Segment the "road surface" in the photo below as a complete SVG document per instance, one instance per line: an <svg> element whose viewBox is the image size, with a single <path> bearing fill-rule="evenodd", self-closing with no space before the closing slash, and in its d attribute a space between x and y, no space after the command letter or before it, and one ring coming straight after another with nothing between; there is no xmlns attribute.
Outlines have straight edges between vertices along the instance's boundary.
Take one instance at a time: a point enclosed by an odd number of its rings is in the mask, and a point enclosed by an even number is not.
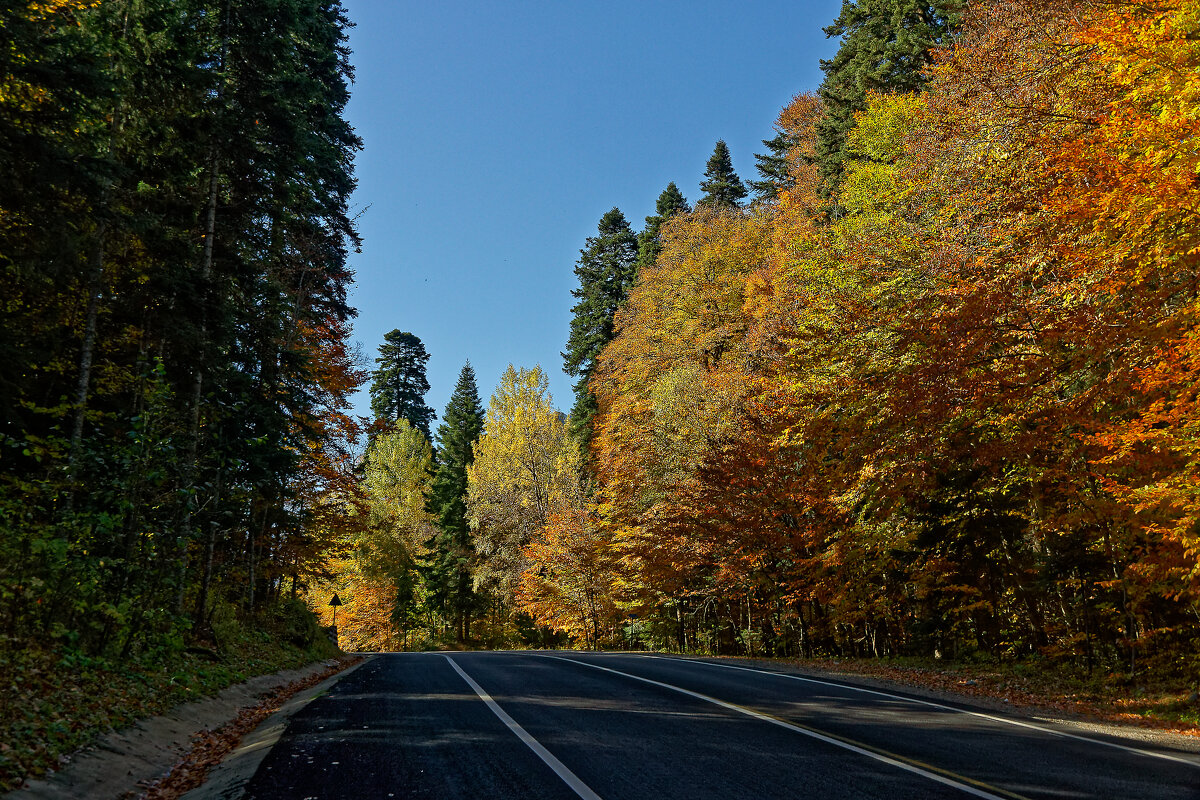
<svg viewBox="0 0 1200 800"><path fill-rule="evenodd" d="M297 714L246 787L246 797L258 800L365 798L595 799L866 798L1055 798L1200 798L1200 755L970 708L738 665L649 655L565 652L394 653L373 658Z"/></svg>

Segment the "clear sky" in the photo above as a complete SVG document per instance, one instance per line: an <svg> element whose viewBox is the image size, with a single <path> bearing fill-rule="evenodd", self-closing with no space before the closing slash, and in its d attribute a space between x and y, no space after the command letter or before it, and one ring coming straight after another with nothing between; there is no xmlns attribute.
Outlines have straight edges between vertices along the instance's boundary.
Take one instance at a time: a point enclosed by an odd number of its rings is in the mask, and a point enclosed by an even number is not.
<svg viewBox="0 0 1200 800"><path fill-rule="evenodd" d="M357 76L347 116L365 142L357 161L358 188L353 199L364 247L350 261L357 274L351 301L360 310L354 332L372 366L384 334L394 328L415 333L430 352L428 402L441 416L464 361L471 360L485 404L508 363L546 370L557 407L566 410L573 400L560 355L568 335L575 260L603 213L617 205L638 231L666 183L674 181L692 203L716 139L726 139L742 180L757 178L753 153L762 151L778 112L796 92L814 91L821 81L818 59L831 57L838 44L821 33L840 10L840 0L750 2L653 2L343 0L356 27L350 39ZM357 413L370 413L366 388L356 398Z"/></svg>

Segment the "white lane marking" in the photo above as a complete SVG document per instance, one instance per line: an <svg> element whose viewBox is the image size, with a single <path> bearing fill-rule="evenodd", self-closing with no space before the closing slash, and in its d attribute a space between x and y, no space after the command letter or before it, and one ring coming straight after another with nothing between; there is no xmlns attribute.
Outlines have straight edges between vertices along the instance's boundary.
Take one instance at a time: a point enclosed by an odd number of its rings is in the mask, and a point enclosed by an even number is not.
<svg viewBox="0 0 1200 800"><path fill-rule="evenodd" d="M990 714L962 709L935 702L906 697L886 692L777 672L712 662L666 656L638 656L646 658L666 660L744 671L869 694L973 716L1001 723L1035 730L1062 737L1110 747L1136 754L1162 759L1200 768L1200 762L1165 753L1137 748L1087 736L1061 731L1056 729Z"/></svg>
<svg viewBox="0 0 1200 800"><path fill-rule="evenodd" d="M748 708L680 687L583 661L553 656L541 656L611 673L680 693L751 717L853 752L918 775L986 800L1009 800L999 795L993 794L925 769L820 733L753 710Z"/></svg>
<svg viewBox="0 0 1200 800"><path fill-rule="evenodd" d="M455 670L505 725L564 781L577 795L585 800L603 800L599 796L503 710L478 683L474 680L449 656L444 656Z"/></svg>

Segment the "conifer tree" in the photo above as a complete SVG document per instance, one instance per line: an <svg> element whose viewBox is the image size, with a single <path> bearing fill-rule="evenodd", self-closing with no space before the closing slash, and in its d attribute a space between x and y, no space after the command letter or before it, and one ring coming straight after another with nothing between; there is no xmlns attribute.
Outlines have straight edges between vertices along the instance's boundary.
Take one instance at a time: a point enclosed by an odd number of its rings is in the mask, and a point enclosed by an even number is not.
<svg viewBox="0 0 1200 800"><path fill-rule="evenodd" d="M794 180L789 173L787 157L788 152L798 144L796 138L781 130L776 136L770 139L762 140L762 144L768 149L766 154L755 154L756 168L762 180L748 182L749 188L755 193L757 201L766 202L776 200L779 192L791 188Z"/></svg>
<svg viewBox="0 0 1200 800"><path fill-rule="evenodd" d="M431 439L430 425L437 415L425 402L424 398L430 387L426 375L426 367L429 357L420 338L409 332L394 330L385 335L376 363L380 365L374 374L370 391L372 412L378 420L385 421L389 427L400 419L405 419L424 434L427 440Z"/></svg>
<svg viewBox="0 0 1200 800"><path fill-rule="evenodd" d="M855 125L855 113L865 110L868 92L915 92L925 84L924 69L930 62L932 49L946 43L960 20L961 0L844 0L842 10L835 22L823 30L828 37L843 37L834 59L820 61L825 78L818 92L825 105L826 115L818 124L817 158L821 174L830 187L836 187L842 180L846 133Z"/></svg>
<svg viewBox="0 0 1200 800"><path fill-rule="evenodd" d="M705 192L697 205L707 205L717 208L737 208L748 193L746 187L734 170L729 149L724 140L718 140L706 165L705 180L701 182L700 189Z"/></svg>
<svg viewBox="0 0 1200 800"><path fill-rule="evenodd" d="M622 212L615 207L603 215L598 225L598 234L587 239L574 269L581 285L571 293L579 301L572 309L573 316L566 350L563 354L565 373L577 379L574 385L575 403L570 414L572 432L580 437L581 446L586 447L590 438L591 422L597 408L587 384L596 358L613 336L615 315L636 278L637 240Z"/></svg>
<svg viewBox="0 0 1200 800"><path fill-rule="evenodd" d="M431 543L433 550L428 582L434 601L446 616L454 620L457 640L464 641L470 636L470 618L477 605L470 568L474 550L467 516L466 499L468 484L467 467L474 461L473 446L483 432L485 413L480 401L474 370L468 361L462 370L437 432L437 468L429 493L427 511L433 515L438 532Z"/></svg>
<svg viewBox="0 0 1200 800"><path fill-rule="evenodd" d="M674 182L670 182L660 195L656 204L656 214L645 218L646 228L637 236L638 252L636 263L636 273L640 274L643 269L654 264L661 249L659 234L661 227L670 217L680 212L690 211L687 201Z"/></svg>

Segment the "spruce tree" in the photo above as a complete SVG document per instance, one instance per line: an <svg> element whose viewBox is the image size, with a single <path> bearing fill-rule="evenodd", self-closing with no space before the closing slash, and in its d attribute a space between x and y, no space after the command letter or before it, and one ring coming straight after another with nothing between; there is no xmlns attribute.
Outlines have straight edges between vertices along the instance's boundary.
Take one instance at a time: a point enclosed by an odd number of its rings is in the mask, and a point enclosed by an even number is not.
<svg viewBox="0 0 1200 800"><path fill-rule="evenodd" d="M562 353L565 373L577 379L574 385L575 403L570 414L572 432L579 437L582 446L586 448L590 440L592 419L596 411L595 400L587 386L597 357L614 335L614 317L636 279L637 239L622 212L614 208L604 214L598 225L598 234L587 239L574 271L579 280L579 288L571 292L579 302L573 307L566 352Z"/></svg>
<svg viewBox="0 0 1200 800"><path fill-rule="evenodd" d="M473 446L483 432L485 415L479 397L474 371L469 362L463 367L437 433L437 468L429 493L427 509L434 517L437 533L431 543L433 551L427 581L435 602L445 615L453 619L458 641L465 641L470 636L470 619L478 604L473 587L471 568L474 549L466 511L467 468L473 461Z"/></svg>
<svg viewBox="0 0 1200 800"><path fill-rule="evenodd" d="M762 144L768 149L766 154L755 154L756 168L762 180L748 182L750 189L755 193L757 202L769 202L777 199L779 192L792 188L794 182L790 174L787 156L789 151L797 145L796 138L782 131L771 139L762 140Z"/></svg>
<svg viewBox="0 0 1200 800"><path fill-rule="evenodd" d="M823 29L828 37L843 37L834 59L820 61L825 78L818 92L825 105L826 115L818 123L817 161L828 186L834 189L842 180L846 133L854 126L854 113L864 110L868 92L919 92L925 81L924 69L931 63L931 49L948 42L960 19L963 0L845 0L840 14L833 24Z"/></svg>
<svg viewBox="0 0 1200 800"><path fill-rule="evenodd" d="M429 357L420 338L409 332L394 330L385 335L376 363L381 366L374 373L370 391L372 412L378 420L385 421L389 426L402 418L424 434L427 440L431 438L430 425L437 415L425 402L424 398L430 387L426 375L426 367Z"/></svg>
<svg viewBox="0 0 1200 800"><path fill-rule="evenodd" d="M656 204L656 214L645 218L646 228L637 236L638 252L636 263L636 273L640 274L643 269L654 264L661 250L659 234L662 225L671 217L680 212L686 212L690 210L687 200L672 181L660 195Z"/></svg>
<svg viewBox="0 0 1200 800"><path fill-rule="evenodd" d="M733 168L729 148L723 140L718 140L708 161L705 173L705 180L701 182L700 189L705 193L698 203L719 208L736 208L747 195L747 189Z"/></svg>

